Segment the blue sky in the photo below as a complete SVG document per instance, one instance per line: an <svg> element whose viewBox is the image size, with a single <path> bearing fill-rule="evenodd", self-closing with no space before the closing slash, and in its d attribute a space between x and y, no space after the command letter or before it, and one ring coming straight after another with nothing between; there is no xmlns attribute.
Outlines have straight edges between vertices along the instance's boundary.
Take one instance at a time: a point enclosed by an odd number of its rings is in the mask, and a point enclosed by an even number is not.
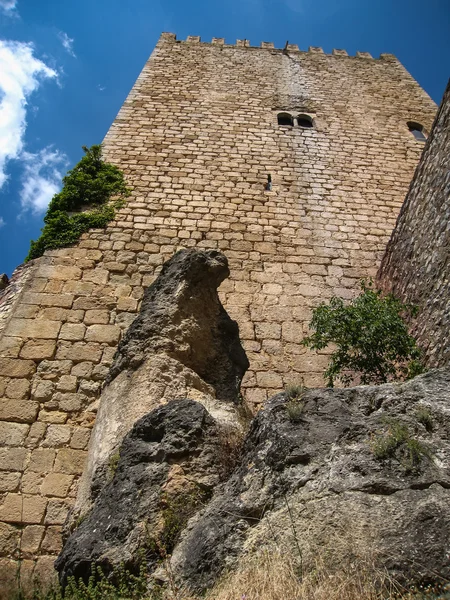
<svg viewBox="0 0 450 600"><path fill-rule="evenodd" d="M81 146L100 143L158 39L161 31L172 31L182 40L188 35L201 35L204 42L214 37L225 37L228 44L244 37L256 46L262 41L273 41L276 47L283 47L287 39L305 50L310 46L322 46L327 53L334 48L344 48L352 55L358 50L370 52L376 58L383 52L394 53L433 99L439 104L450 73L450 0L263 0L132 0L128 2L121 0L0 0L0 272L10 273L27 255L30 239L38 237L47 203L59 188L62 175L79 160L82 154Z"/></svg>

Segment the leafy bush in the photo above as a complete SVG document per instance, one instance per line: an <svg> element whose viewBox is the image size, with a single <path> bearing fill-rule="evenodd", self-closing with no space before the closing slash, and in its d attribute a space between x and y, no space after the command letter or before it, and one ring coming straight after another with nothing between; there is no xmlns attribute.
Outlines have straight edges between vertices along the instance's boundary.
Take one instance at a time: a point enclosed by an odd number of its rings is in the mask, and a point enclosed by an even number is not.
<svg viewBox="0 0 450 600"><path fill-rule="evenodd" d="M129 195L129 190L126 186L123 174L117 167L102 160L102 152L101 145L95 145L90 148L82 147L85 154L79 162L63 179L63 189L53 197L50 203L44 220L45 224L39 239L35 241L31 241L30 248L26 261L42 256L45 250L62 247L75 243L83 233L92 228L103 228L114 218L115 210L123 204L123 199Z"/></svg>
<svg viewBox="0 0 450 600"><path fill-rule="evenodd" d="M301 342L310 349L320 350L333 343L336 348L331 355L331 360L324 374L328 386L333 387L335 380L339 380L345 385L349 385L354 379L354 373L358 374L362 384L379 384L395 379L410 378L425 370L420 360L421 352L414 339L409 333L404 318L417 315L417 307L405 305L391 294L383 296L380 290L373 289L372 282L361 281L362 293L346 306L341 298L333 297L328 305L323 303L314 310L310 327L314 333Z"/></svg>
<svg viewBox="0 0 450 600"><path fill-rule="evenodd" d="M157 588L151 591L148 590L148 582L146 566L142 560L137 576L133 574L122 565L118 567L107 577L100 567L93 567L91 574L87 583L82 580L69 577L65 588L63 590L59 585L45 592L37 584L32 594L25 594L20 591L14 600L161 600L161 594Z"/></svg>

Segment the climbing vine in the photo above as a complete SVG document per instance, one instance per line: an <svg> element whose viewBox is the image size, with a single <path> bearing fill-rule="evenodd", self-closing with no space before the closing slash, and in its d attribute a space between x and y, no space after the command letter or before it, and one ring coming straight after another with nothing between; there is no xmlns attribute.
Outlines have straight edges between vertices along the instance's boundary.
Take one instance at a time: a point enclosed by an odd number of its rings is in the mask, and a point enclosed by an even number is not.
<svg viewBox="0 0 450 600"><path fill-rule="evenodd" d="M124 200L130 193L125 181L122 171L115 166L102 160L102 150L101 145L94 145L90 148L82 147L85 154L75 167L63 178L63 189L54 196L50 203L44 219L45 224L37 241L31 241L30 248L26 261L42 256L45 250L67 246L76 242L82 234L92 228L103 228L114 218L116 209L123 205Z"/></svg>

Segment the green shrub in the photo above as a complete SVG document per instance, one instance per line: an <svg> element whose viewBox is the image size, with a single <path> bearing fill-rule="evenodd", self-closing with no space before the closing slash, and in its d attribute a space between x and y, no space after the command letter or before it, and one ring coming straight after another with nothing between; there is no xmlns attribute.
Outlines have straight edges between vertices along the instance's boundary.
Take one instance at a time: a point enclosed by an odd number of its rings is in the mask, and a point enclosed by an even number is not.
<svg viewBox="0 0 450 600"><path fill-rule="evenodd" d="M90 148L83 147L85 154L79 162L63 179L63 189L53 197L50 203L44 220L45 224L39 239L31 242L26 261L42 256L45 250L67 246L77 242L81 234L92 228L103 228L114 218L116 209L123 205L123 201L130 193L126 185L123 174L117 167L102 160L102 152L101 145L95 145Z"/></svg>
<svg viewBox="0 0 450 600"><path fill-rule="evenodd" d="M335 380L339 380L345 385L349 385L358 374L362 384L377 384L397 379L407 379L425 370L419 360L421 353L413 337L409 335L405 318L417 315L417 308L403 303L392 295L383 296L381 291L373 289L372 282L361 281L362 293L346 305L341 298L333 297L328 304L323 303L314 310L310 328L313 332L311 336L305 338L302 343L311 349L320 350L331 344L335 346L330 362L324 373L328 386L333 387Z"/></svg>
<svg viewBox="0 0 450 600"><path fill-rule="evenodd" d="M134 575L122 565L113 570L107 577L103 572L101 568L93 566L91 575L87 583L82 580L69 577L65 589L55 585L51 590L45 592L37 585L32 593L26 594L19 592L15 600L134 600L160 600L161 596L158 589L148 591L148 581L145 561L141 561L138 575Z"/></svg>

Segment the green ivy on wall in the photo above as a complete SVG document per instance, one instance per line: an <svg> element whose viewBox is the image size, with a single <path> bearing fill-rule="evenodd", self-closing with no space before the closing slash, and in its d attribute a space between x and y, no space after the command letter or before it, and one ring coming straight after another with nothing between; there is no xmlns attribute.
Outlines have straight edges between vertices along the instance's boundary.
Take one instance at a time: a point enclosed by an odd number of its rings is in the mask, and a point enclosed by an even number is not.
<svg viewBox="0 0 450 600"><path fill-rule="evenodd" d="M44 221L45 225L38 240L31 241L30 248L26 261L42 256L47 249L53 249L70 245L78 241L82 233L87 232L91 228L103 228L114 218L116 210L122 206L125 198L131 193L127 187L122 171L115 166L102 160L102 150L101 145L94 145L90 148L82 147L85 154L79 162L63 179L63 189L53 197L49 205Z"/></svg>

